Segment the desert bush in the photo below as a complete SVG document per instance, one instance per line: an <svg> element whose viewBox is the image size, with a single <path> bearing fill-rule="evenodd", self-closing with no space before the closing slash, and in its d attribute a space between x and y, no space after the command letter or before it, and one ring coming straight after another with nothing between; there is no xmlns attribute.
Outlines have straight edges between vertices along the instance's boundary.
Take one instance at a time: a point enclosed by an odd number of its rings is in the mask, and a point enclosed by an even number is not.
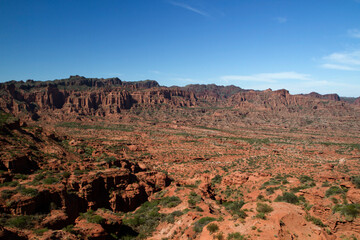
<svg viewBox="0 0 360 240"><path fill-rule="evenodd" d="M315 217L308 214L305 216L305 218L308 222L309 221L313 222L315 225L322 227L326 227L327 225L324 224L321 220L321 219Z"/></svg>
<svg viewBox="0 0 360 240"><path fill-rule="evenodd" d="M204 217L202 218L196 222L194 224L194 231L197 232L202 232L204 226L211 222L215 221L216 219L212 217Z"/></svg>
<svg viewBox="0 0 360 240"><path fill-rule="evenodd" d="M134 213L129 214L124 217L126 218L123 218L123 224L131 227L139 233L139 238L144 237L142 238L146 238L146 236L150 234L155 230L161 220L162 221L167 216L164 214L159 213L160 208L158 206L160 200L155 200L150 202L146 202L140 206L140 208ZM170 216L169 220L168 218L167 220L172 221Z"/></svg>
<svg viewBox="0 0 360 240"><path fill-rule="evenodd" d="M334 206L333 211L334 212L340 212L340 214L348 218L348 220L352 221L354 219L360 214L360 204L346 204L342 205L338 204Z"/></svg>
<svg viewBox="0 0 360 240"><path fill-rule="evenodd" d="M54 177L49 177L42 180L43 183L48 185L55 184L59 182L59 179L58 179Z"/></svg>
<svg viewBox="0 0 360 240"><path fill-rule="evenodd" d="M273 211L273 208L269 205L265 203L257 203L257 207L256 209L259 213L263 213L265 214L269 213Z"/></svg>
<svg viewBox="0 0 360 240"><path fill-rule="evenodd" d="M275 200L277 202L287 202L293 204L297 204L299 202L299 198L293 193L289 192L284 192L282 196L279 195Z"/></svg>
<svg viewBox="0 0 360 240"><path fill-rule="evenodd" d="M312 178L306 175L301 175L299 178L299 180L301 183L312 182L314 181Z"/></svg>
<svg viewBox="0 0 360 240"><path fill-rule="evenodd" d="M23 195L34 197L38 195L38 191L37 189L29 188L20 187L19 189L18 187L19 192Z"/></svg>
<svg viewBox="0 0 360 240"><path fill-rule="evenodd" d="M195 207L197 203L199 203L201 200L201 196L196 194L194 191L191 191L189 197L188 202L190 206L191 207Z"/></svg>
<svg viewBox="0 0 360 240"><path fill-rule="evenodd" d="M6 189L6 190L1 191L1 198L5 200L9 199L18 192L15 190L10 190Z"/></svg>
<svg viewBox="0 0 360 240"><path fill-rule="evenodd" d="M207 228L207 229L211 234L217 232L219 229L218 225L214 223L212 223L208 225Z"/></svg>
<svg viewBox="0 0 360 240"><path fill-rule="evenodd" d="M245 236L238 232L234 233L229 233L227 237L227 240L245 240L246 238Z"/></svg>
<svg viewBox="0 0 360 240"><path fill-rule="evenodd" d="M214 186L216 184L220 184L222 180L222 176L218 175L215 176L215 177L211 179L211 185Z"/></svg>
<svg viewBox="0 0 360 240"><path fill-rule="evenodd" d="M86 219L89 223L104 224L105 220L104 218L100 216L95 214L93 210L89 210L85 213L80 213L80 216Z"/></svg>
<svg viewBox="0 0 360 240"><path fill-rule="evenodd" d="M19 184L18 181L10 181L12 182L8 182L0 183L0 187L6 186L11 187L15 187Z"/></svg>
<svg viewBox="0 0 360 240"><path fill-rule="evenodd" d="M175 221L175 217L178 217L183 215L183 212L179 211L175 211L165 217L164 220L169 223L174 223Z"/></svg>
<svg viewBox="0 0 360 240"><path fill-rule="evenodd" d="M223 202L222 204L229 213L233 216L237 216L241 218L246 218L247 216L247 214L242 210L241 209L245 203L245 202L241 200L242 201L235 201Z"/></svg>
<svg viewBox="0 0 360 240"><path fill-rule="evenodd" d="M332 186L326 191L325 196L328 197L333 195L342 194L344 193L344 190L337 186Z"/></svg>
<svg viewBox="0 0 360 240"><path fill-rule="evenodd" d="M17 228L22 229L29 229L33 227L34 226L33 221L33 217L29 215L23 215L19 216L16 216L11 218L6 221L6 225L8 226Z"/></svg>
<svg viewBox="0 0 360 240"><path fill-rule="evenodd" d="M61 230L71 233L74 233L74 229L73 231L74 225L70 224L72 225L68 225Z"/></svg>
<svg viewBox="0 0 360 240"><path fill-rule="evenodd" d="M43 228L41 229L36 229L35 228L34 233L40 236L41 236L46 232L50 230L47 228Z"/></svg>
<svg viewBox="0 0 360 240"><path fill-rule="evenodd" d="M160 200L160 205L167 208L171 208L175 207L181 203L182 202L180 198L175 196L170 196L172 197L165 197Z"/></svg>
<svg viewBox="0 0 360 240"><path fill-rule="evenodd" d="M260 219L264 219L265 221L266 217L265 213L261 213L263 212L256 214L256 216L255 217Z"/></svg>
<svg viewBox="0 0 360 240"><path fill-rule="evenodd" d="M16 174L14 177L14 179L18 179L25 180L28 178L28 175L22 174Z"/></svg>
<svg viewBox="0 0 360 240"><path fill-rule="evenodd" d="M204 212L204 210L198 206L195 207L196 211L200 212Z"/></svg>
<svg viewBox="0 0 360 240"><path fill-rule="evenodd" d="M222 232L220 232L214 236L216 238L214 239L220 240L224 240L224 236Z"/></svg>
<svg viewBox="0 0 360 240"><path fill-rule="evenodd" d="M355 176L351 177L351 182L352 180L353 184L355 184L356 188L360 188L360 174L359 176Z"/></svg>

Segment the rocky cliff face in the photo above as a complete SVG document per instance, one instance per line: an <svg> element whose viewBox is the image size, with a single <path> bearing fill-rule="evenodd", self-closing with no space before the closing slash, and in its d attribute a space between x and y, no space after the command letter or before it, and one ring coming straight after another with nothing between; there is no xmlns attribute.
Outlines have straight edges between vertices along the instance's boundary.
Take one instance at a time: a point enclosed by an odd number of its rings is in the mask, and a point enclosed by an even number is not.
<svg viewBox="0 0 360 240"><path fill-rule="evenodd" d="M311 94L305 94L305 96L309 96L315 98L323 99L327 100L340 101L340 97L336 94L328 94L322 95L318 93L314 92L309 93Z"/></svg>
<svg viewBox="0 0 360 240"><path fill-rule="evenodd" d="M70 78L45 82L38 82L30 80L26 82L11 82L0 84L0 109L6 112L10 112L22 118L36 120L41 117L54 119L54 115L60 120L67 116L120 116L121 112L136 107L143 109L154 107L158 108L204 107L219 108L223 107L241 109L242 113L253 112L257 109L271 119L279 113L314 113L328 116L339 115L346 115L352 111L352 107L360 104L359 99L353 103L342 101L337 94L322 95L314 92L303 95L291 95L286 89L274 91L270 90L260 91L246 90L233 86L199 85L189 85L185 87L160 87L157 82L149 80L137 82L124 82L117 78L101 79L72 76Z"/></svg>

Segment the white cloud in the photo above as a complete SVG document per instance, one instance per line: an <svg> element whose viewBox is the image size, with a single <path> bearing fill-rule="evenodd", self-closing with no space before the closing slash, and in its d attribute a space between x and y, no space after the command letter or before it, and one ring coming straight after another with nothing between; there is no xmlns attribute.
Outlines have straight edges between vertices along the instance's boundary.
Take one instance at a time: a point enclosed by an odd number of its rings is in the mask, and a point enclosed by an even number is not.
<svg viewBox="0 0 360 240"><path fill-rule="evenodd" d="M260 82L275 83L279 80L311 80L310 75L306 74L303 74L295 72L280 72L278 73L264 73L249 75L229 75L223 76L222 75L221 80L225 82L234 81L241 81Z"/></svg>
<svg viewBox="0 0 360 240"><path fill-rule="evenodd" d="M321 66L322 68L331 69L339 70L352 71L356 71L357 69L347 66L335 64L322 64Z"/></svg>
<svg viewBox="0 0 360 240"><path fill-rule="evenodd" d="M348 35L351 37L356 38L360 38L360 30L356 29L349 29L348 31Z"/></svg>
<svg viewBox="0 0 360 240"><path fill-rule="evenodd" d="M320 66L329 69L343 70L352 71L356 71L360 70L360 50L355 50L357 51L347 52L337 53L333 53L327 56L323 57L323 60L326 62Z"/></svg>
<svg viewBox="0 0 360 240"><path fill-rule="evenodd" d="M277 17L276 20L278 23L286 23L287 22L287 18L285 17Z"/></svg>
<svg viewBox="0 0 360 240"><path fill-rule="evenodd" d="M172 4L172 5L180 7L193 12L201 15L204 16L208 17L209 15L209 14L205 12L190 6L184 3L172 1L170 1L168 2Z"/></svg>

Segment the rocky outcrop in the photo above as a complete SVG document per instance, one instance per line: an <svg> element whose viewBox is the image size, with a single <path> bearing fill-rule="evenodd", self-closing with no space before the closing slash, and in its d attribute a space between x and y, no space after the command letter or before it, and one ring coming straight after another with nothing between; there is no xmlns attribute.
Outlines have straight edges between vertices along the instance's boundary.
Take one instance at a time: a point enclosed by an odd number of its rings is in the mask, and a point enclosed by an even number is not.
<svg viewBox="0 0 360 240"><path fill-rule="evenodd" d="M166 88L161 88L152 90L143 91L137 91L132 94L132 98L135 100L137 104L142 105L154 105L165 104L168 106L177 106L181 107L186 106L188 107L193 106L196 104L197 99L194 93L189 91L180 90L179 88L170 89Z"/></svg>
<svg viewBox="0 0 360 240"><path fill-rule="evenodd" d="M203 99L210 102L217 102L228 98L237 93L248 91L232 85L228 86L218 86L214 84L203 85L197 84L192 84L181 88L182 89L188 91L194 92L199 99Z"/></svg>
<svg viewBox="0 0 360 240"><path fill-rule="evenodd" d="M312 92L308 94L305 94L305 96L309 96L313 98L316 98L326 100L340 101L340 96L339 98L338 94L328 94L322 95L318 93L314 92Z"/></svg>
<svg viewBox="0 0 360 240"><path fill-rule="evenodd" d="M358 98L356 98L356 100L354 102L355 105L359 105L360 107L360 97Z"/></svg>

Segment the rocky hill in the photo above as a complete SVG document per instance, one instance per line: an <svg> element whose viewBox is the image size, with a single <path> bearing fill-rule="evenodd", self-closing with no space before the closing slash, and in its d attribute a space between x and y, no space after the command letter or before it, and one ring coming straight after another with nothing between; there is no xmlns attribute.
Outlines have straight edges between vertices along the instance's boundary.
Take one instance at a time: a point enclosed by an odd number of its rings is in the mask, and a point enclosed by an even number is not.
<svg viewBox="0 0 360 240"><path fill-rule="evenodd" d="M0 239L86 239L90 240L121 239L311 239L360 239L360 99L344 99L335 94L320 95L316 93L293 95L284 89L259 91L247 90L234 86L198 85L163 87L155 81L126 82L116 78L103 79L72 76L66 80L12 82L0 83Z"/></svg>

